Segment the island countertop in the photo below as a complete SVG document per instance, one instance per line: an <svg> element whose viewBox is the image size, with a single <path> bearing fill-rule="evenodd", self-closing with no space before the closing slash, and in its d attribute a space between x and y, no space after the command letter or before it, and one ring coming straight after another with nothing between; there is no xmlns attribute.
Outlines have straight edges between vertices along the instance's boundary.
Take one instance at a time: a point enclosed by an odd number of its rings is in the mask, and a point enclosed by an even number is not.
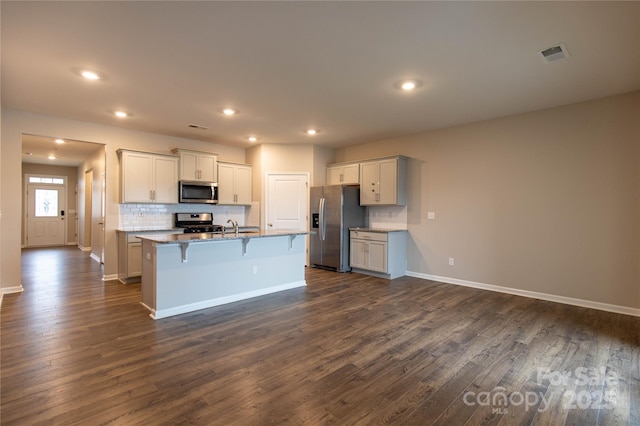
<svg viewBox="0 0 640 426"><path fill-rule="evenodd" d="M215 233L193 233L187 234L157 233L153 233L137 235L137 238L160 244L177 244L187 242L209 242L237 240L256 238L262 238L286 236L308 235L314 232L298 230L275 230L273 231L241 232L237 235L233 232L223 234Z"/></svg>

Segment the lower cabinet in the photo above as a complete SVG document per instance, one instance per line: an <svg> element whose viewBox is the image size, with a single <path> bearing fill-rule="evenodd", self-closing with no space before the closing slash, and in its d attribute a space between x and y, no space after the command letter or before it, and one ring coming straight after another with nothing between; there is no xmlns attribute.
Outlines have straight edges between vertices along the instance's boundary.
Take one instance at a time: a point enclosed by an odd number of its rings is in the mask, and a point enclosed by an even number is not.
<svg viewBox="0 0 640 426"><path fill-rule="evenodd" d="M133 283L137 283L141 281L142 269L142 247L141 240L136 236L148 233L182 233L182 230L158 230L136 231L129 231L117 230L117 236L118 258L118 280L126 284Z"/></svg>
<svg viewBox="0 0 640 426"><path fill-rule="evenodd" d="M142 267L142 255L141 240L136 237L137 233L119 232L118 235L118 278L120 282L127 283L140 282Z"/></svg>
<svg viewBox="0 0 640 426"><path fill-rule="evenodd" d="M350 264L352 271L392 279L404 276L406 272L406 231L370 231L350 230Z"/></svg>

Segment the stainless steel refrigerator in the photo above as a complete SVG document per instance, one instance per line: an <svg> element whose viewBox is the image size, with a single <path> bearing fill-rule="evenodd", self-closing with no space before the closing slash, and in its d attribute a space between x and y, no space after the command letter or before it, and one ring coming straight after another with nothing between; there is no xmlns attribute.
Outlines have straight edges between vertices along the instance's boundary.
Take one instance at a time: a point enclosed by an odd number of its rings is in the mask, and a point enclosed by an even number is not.
<svg viewBox="0 0 640 426"><path fill-rule="evenodd" d="M310 194L311 229L315 234L310 235L309 252L310 264L315 267L327 268L341 272L347 272L351 270L349 263L349 227L365 227L367 222L365 207L360 206L360 191L358 186L333 185L331 186L311 187Z"/></svg>

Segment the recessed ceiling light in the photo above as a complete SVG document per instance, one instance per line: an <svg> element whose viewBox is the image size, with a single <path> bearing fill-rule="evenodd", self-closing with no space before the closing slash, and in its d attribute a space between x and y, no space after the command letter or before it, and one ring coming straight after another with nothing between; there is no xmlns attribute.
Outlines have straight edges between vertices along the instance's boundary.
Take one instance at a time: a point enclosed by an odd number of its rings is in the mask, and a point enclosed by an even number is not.
<svg viewBox="0 0 640 426"><path fill-rule="evenodd" d="M420 80L412 79L410 80L404 80L397 82L395 86L400 89L407 92L412 91L416 89L421 86L422 86L422 82Z"/></svg>
<svg viewBox="0 0 640 426"><path fill-rule="evenodd" d="M259 138L255 136L252 136L248 137L248 140L251 142L255 142L259 140Z"/></svg>
<svg viewBox="0 0 640 426"><path fill-rule="evenodd" d="M101 78L100 74L96 72L89 70L85 70L81 71L82 78L83 77L89 80L100 80Z"/></svg>
<svg viewBox="0 0 640 426"><path fill-rule="evenodd" d="M125 118L129 116L129 114L123 111L114 111L114 115L119 118Z"/></svg>
<svg viewBox="0 0 640 426"><path fill-rule="evenodd" d="M65 142L64 140L60 139L56 139L55 142L57 144L64 144Z"/></svg>
<svg viewBox="0 0 640 426"><path fill-rule="evenodd" d="M234 115L238 113L238 111L231 108L226 108L222 110L222 113L225 115L230 116Z"/></svg>
<svg viewBox="0 0 640 426"><path fill-rule="evenodd" d="M306 129L306 134L312 136L317 134L319 132L315 129L308 129L307 131Z"/></svg>
<svg viewBox="0 0 640 426"><path fill-rule="evenodd" d="M54 160L57 158L52 154L48 156L48 159L53 160Z"/></svg>

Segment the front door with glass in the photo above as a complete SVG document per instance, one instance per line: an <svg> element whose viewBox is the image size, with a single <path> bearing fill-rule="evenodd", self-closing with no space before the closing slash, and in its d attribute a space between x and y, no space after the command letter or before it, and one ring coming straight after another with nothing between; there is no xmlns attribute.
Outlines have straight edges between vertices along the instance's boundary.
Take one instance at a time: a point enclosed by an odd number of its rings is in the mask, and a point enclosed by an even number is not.
<svg viewBox="0 0 640 426"><path fill-rule="evenodd" d="M62 185L55 185L29 184L27 190L27 247L48 246L65 245L65 187Z"/></svg>

